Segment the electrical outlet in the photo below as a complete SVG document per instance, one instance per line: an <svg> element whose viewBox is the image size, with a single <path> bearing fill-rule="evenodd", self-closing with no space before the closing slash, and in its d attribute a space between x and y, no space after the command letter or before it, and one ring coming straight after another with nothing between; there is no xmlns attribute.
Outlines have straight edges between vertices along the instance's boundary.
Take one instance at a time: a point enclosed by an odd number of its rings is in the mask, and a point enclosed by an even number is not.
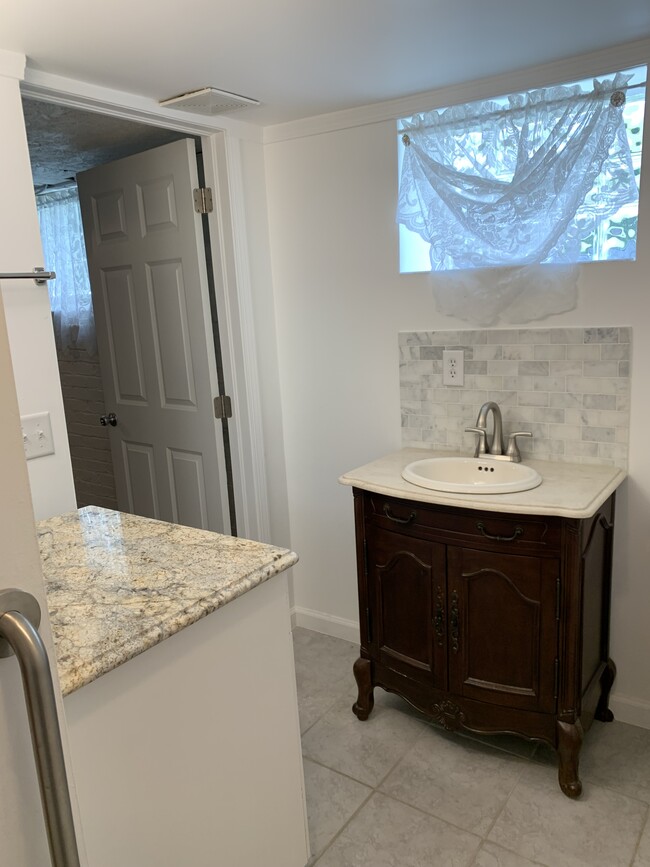
<svg viewBox="0 0 650 867"><path fill-rule="evenodd" d="M443 350L443 385L450 386L463 386L464 382L464 354L463 350Z"/></svg>
<svg viewBox="0 0 650 867"><path fill-rule="evenodd" d="M54 454L54 447L49 412L43 412L29 415L21 416L21 422L23 437L23 441L26 460L52 454Z"/></svg>

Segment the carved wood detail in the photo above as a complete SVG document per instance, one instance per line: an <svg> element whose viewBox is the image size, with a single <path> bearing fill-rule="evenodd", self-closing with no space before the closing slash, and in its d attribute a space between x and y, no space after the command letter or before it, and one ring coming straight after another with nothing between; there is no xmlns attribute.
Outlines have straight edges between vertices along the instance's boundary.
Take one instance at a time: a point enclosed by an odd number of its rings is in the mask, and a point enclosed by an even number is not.
<svg viewBox="0 0 650 867"><path fill-rule="evenodd" d="M434 721L440 724L448 731L454 731L462 727L465 721L465 714L461 708L456 704L449 700L444 700L432 706L431 714Z"/></svg>
<svg viewBox="0 0 650 867"><path fill-rule="evenodd" d="M439 585L436 586L436 604L434 620L434 627L436 638L436 642L439 648L444 647L445 637L445 610L443 588Z"/></svg>

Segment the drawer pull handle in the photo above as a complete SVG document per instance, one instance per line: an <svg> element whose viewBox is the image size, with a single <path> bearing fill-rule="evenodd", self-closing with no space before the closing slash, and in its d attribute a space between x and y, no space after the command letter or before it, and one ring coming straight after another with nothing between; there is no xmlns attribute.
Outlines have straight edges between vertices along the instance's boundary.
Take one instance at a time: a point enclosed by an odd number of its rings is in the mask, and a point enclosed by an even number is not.
<svg viewBox="0 0 650 867"><path fill-rule="evenodd" d="M490 540L502 542L507 542L515 540L524 533L524 529L520 526L516 526L512 535L510 536L505 536L493 535L487 532L485 525L481 522L477 522L477 527L484 537Z"/></svg>
<svg viewBox="0 0 650 867"><path fill-rule="evenodd" d="M397 523L406 525L412 522L416 518L417 514L414 510L407 518L400 518L390 513L390 506L387 504L385 504L383 510L384 514L388 519Z"/></svg>

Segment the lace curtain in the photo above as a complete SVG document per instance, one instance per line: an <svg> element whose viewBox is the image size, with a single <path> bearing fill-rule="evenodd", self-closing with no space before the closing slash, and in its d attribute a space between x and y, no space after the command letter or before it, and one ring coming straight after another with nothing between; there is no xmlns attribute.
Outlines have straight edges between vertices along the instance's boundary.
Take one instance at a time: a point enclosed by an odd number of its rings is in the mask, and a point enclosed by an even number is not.
<svg viewBox="0 0 650 867"><path fill-rule="evenodd" d="M48 267L56 272L56 279L48 284L56 344L59 351L65 354L75 349L85 349L91 357L97 354L94 318L77 187L73 186L66 189L38 194L36 198L44 256Z"/></svg>
<svg viewBox="0 0 650 867"><path fill-rule="evenodd" d="M442 311L490 325L501 312L508 321L524 321L575 307L576 267L540 268L539 263L574 263L579 261L581 239L594 231L596 218L615 213L623 204L639 198L621 109L627 77L620 73L610 80L594 81L593 90L585 93L579 85L560 86L507 96L507 102L485 101L429 112L401 121L400 132L404 146L397 219L430 244L430 257ZM541 278L545 291L534 291L534 283Z"/></svg>

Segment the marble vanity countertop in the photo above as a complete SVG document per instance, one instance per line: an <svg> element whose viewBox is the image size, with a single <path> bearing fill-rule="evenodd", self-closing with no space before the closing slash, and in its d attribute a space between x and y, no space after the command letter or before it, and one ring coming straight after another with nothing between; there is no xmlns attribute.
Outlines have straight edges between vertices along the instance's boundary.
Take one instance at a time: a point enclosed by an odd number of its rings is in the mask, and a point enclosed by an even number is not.
<svg viewBox="0 0 650 867"><path fill-rule="evenodd" d="M65 696L240 596L298 561L296 553L266 544L94 507L89 507L39 522L37 526L51 624L55 641L60 682Z"/></svg>
<svg viewBox="0 0 650 867"><path fill-rule="evenodd" d="M551 515L574 518L590 518L627 476L624 471L612 466L579 464L536 460L525 460L526 465L536 469L543 479L542 484L532 490L503 494L459 494L436 491L415 485L403 479L400 472L413 461L436 457L450 457L452 453L415 448L405 448L344 474L338 481L342 484L399 498L478 510L520 514Z"/></svg>

